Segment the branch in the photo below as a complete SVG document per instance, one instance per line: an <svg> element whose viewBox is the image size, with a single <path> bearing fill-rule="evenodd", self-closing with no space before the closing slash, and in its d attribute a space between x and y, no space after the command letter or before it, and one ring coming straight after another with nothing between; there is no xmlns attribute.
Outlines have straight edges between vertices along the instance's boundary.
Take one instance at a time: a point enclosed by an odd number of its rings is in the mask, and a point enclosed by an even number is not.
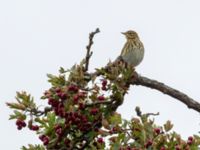
<svg viewBox="0 0 200 150"><path fill-rule="evenodd" d="M134 72L133 77L129 82L128 84L131 85L139 85L143 86L157 90L174 98L185 104L188 108L192 109L198 112L200 112L200 103L191 98L187 95L169 86L168 86L161 82L151 79L148 78L137 74L137 72ZM92 77L93 76L99 76L104 74L102 72L97 70L96 72L88 74ZM103 69L109 72L110 68L112 68L112 66L115 62L114 63L110 63L101 69Z"/></svg>
<svg viewBox="0 0 200 150"><path fill-rule="evenodd" d="M93 43L93 41L94 35L100 32L99 28L98 27L95 31L90 33L89 36L89 43L86 47L87 53L86 52L85 63L85 70L84 68L85 73L87 70L88 72L89 60L92 55L91 47Z"/></svg>
<svg viewBox="0 0 200 150"><path fill-rule="evenodd" d="M191 98L187 95L173 88L168 86L163 83L159 82L155 80L150 79L146 77L140 75L136 75L138 76L131 82L131 84L136 85L140 85L150 88L155 89L174 98L178 100L186 105L187 105L188 108L195 110L198 112L200 112L200 103L199 103L193 99Z"/></svg>

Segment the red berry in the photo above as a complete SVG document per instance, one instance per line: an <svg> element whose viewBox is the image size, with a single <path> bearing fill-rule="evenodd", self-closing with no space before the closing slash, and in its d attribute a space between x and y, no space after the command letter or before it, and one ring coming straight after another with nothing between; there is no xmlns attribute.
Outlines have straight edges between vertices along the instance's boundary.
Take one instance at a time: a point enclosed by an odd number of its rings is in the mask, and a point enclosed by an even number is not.
<svg viewBox="0 0 200 150"><path fill-rule="evenodd" d="M46 136L45 136L42 141L43 141L44 146L45 145L48 145L49 141L49 138Z"/></svg>
<svg viewBox="0 0 200 150"><path fill-rule="evenodd" d="M20 130L22 129L22 126L18 126L17 129Z"/></svg>
<svg viewBox="0 0 200 150"><path fill-rule="evenodd" d="M101 144L104 143L103 138L99 138L98 137L97 142Z"/></svg>
<svg viewBox="0 0 200 150"><path fill-rule="evenodd" d="M78 95L75 95L73 98L74 103L78 103L79 97Z"/></svg>
<svg viewBox="0 0 200 150"><path fill-rule="evenodd" d="M188 140L193 141L193 137L191 135L190 137L189 135Z"/></svg>
<svg viewBox="0 0 200 150"><path fill-rule="evenodd" d="M103 79L105 80L102 80L102 85L104 88L107 84L107 80Z"/></svg>
<svg viewBox="0 0 200 150"><path fill-rule="evenodd" d="M61 135L62 133L62 128L58 128L57 130L56 128L56 134Z"/></svg>
<svg viewBox="0 0 200 150"><path fill-rule="evenodd" d="M106 86L102 86L102 88L101 89L105 91L107 90Z"/></svg>
<svg viewBox="0 0 200 150"><path fill-rule="evenodd" d="M52 106L53 107L57 107L59 103L57 100L50 98L48 100L48 104Z"/></svg>
<svg viewBox="0 0 200 150"><path fill-rule="evenodd" d="M166 148L165 147L161 147L160 150L166 150Z"/></svg>
<svg viewBox="0 0 200 150"><path fill-rule="evenodd" d="M156 134L160 134L160 130L161 132L160 128L155 128L154 131Z"/></svg>
<svg viewBox="0 0 200 150"><path fill-rule="evenodd" d="M150 140L149 139L145 145L146 149L147 148L153 144L154 143Z"/></svg>
<svg viewBox="0 0 200 150"><path fill-rule="evenodd" d="M193 143L193 137L191 135L189 138L188 136L187 144L190 145Z"/></svg>
<svg viewBox="0 0 200 150"><path fill-rule="evenodd" d="M87 123L88 122L88 118L87 120L86 116L82 115L81 117L81 121L84 123Z"/></svg>
<svg viewBox="0 0 200 150"><path fill-rule="evenodd" d="M21 124L23 126L21 127L26 127L26 124L23 120Z"/></svg>
<svg viewBox="0 0 200 150"><path fill-rule="evenodd" d="M62 90L58 87L55 89L56 93L60 93L61 91Z"/></svg>
<svg viewBox="0 0 200 150"><path fill-rule="evenodd" d="M74 92L78 92L79 88L78 87L74 85L70 85L68 88L68 91Z"/></svg>
<svg viewBox="0 0 200 150"><path fill-rule="evenodd" d="M129 146L125 149L127 150L131 150L131 148Z"/></svg>
<svg viewBox="0 0 200 150"><path fill-rule="evenodd" d="M64 142L66 146L69 146L70 142L71 141L67 138L67 140L66 138Z"/></svg>
<svg viewBox="0 0 200 150"><path fill-rule="evenodd" d="M20 130L24 127L26 127L26 123L22 120L19 119L16 121L17 129Z"/></svg>
<svg viewBox="0 0 200 150"><path fill-rule="evenodd" d="M62 92L60 93L58 93L58 95L61 100L65 100L67 98L67 94Z"/></svg>
<svg viewBox="0 0 200 150"><path fill-rule="evenodd" d="M90 111L90 112L92 115L96 115L98 113L99 109L97 108L92 108Z"/></svg>
<svg viewBox="0 0 200 150"><path fill-rule="evenodd" d="M115 127L112 128L113 133L116 133L118 129Z"/></svg>
<svg viewBox="0 0 200 150"><path fill-rule="evenodd" d="M45 135L40 135L39 138L43 143L45 145L47 145L49 142L49 137Z"/></svg>
<svg viewBox="0 0 200 150"><path fill-rule="evenodd" d="M37 125L32 125L31 128L31 130L35 131L39 130L39 126Z"/></svg>
<svg viewBox="0 0 200 150"><path fill-rule="evenodd" d="M21 125L21 120L18 119L16 122L16 125L19 126Z"/></svg>
<svg viewBox="0 0 200 150"><path fill-rule="evenodd" d="M78 95L80 98L84 98L87 93L85 92L79 92Z"/></svg>
<svg viewBox="0 0 200 150"><path fill-rule="evenodd" d="M98 96L98 100L100 101L104 101L105 99L106 98L102 95L103 96Z"/></svg>
<svg viewBox="0 0 200 150"><path fill-rule="evenodd" d="M83 110L85 107L86 106L82 103L79 103L79 110Z"/></svg>
<svg viewBox="0 0 200 150"><path fill-rule="evenodd" d="M175 148L175 150L181 150L180 146L178 145L176 145Z"/></svg>
<svg viewBox="0 0 200 150"><path fill-rule="evenodd" d="M192 145L193 141L189 140L187 142L188 145Z"/></svg>

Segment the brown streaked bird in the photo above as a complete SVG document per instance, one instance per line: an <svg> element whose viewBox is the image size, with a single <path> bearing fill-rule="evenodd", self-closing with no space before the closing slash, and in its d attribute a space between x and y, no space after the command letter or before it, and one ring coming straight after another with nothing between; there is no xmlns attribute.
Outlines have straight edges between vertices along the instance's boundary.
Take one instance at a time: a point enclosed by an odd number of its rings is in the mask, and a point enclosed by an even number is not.
<svg viewBox="0 0 200 150"><path fill-rule="evenodd" d="M125 62L134 67L135 67L140 64L143 59L144 55L144 48L143 44L140 40L138 34L134 31L130 30L126 32L122 32L122 34L124 34L127 40L121 52L120 56Z"/></svg>

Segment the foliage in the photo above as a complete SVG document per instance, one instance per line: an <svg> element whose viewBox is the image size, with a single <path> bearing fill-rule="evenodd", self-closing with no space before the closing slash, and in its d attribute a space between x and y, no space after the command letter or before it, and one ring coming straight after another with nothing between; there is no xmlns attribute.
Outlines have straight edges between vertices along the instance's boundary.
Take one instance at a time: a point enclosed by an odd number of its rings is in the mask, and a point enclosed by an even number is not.
<svg viewBox="0 0 200 150"><path fill-rule="evenodd" d="M107 68L97 69L97 74L89 74L84 71L83 62L79 65L74 65L71 69L67 70L61 68L58 76L48 74L49 82L51 84L51 88L45 91L41 99L47 101L48 105L41 110L37 106L34 101L34 98L25 92L17 92L16 98L17 102L7 103L10 108L14 110L9 119L15 119L18 130L20 130L26 127L35 132L43 144L39 145L33 145L29 144L28 147L23 146L21 150L51 150L55 149L59 150L70 149L76 150L81 149L89 150L94 149L127 150L170 150L174 149L179 150L197 150L200 143L200 138L198 135L190 136L187 140L183 140L176 132L172 131L173 124L168 120L163 126L156 125L150 116L157 114L142 113L139 107L136 107L137 116L129 120L122 119L120 114L115 111L123 103L124 97L128 90L130 85L129 82L130 78L134 78L134 70L129 66L121 62L118 62L113 64L109 63Z"/></svg>

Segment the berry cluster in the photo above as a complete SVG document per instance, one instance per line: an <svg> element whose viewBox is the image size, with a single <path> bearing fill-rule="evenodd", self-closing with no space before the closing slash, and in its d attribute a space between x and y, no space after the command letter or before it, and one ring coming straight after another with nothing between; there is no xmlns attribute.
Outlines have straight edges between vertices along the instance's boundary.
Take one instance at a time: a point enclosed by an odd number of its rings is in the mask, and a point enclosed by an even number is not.
<svg viewBox="0 0 200 150"><path fill-rule="evenodd" d="M40 137L39 135L39 139L43 142L44 145L48 145L49 143L49 137L45 135L41 135Z"/></svg>
<svg viewBox="0 0 200 150"><path fill-rule="evenodd" d="M74 132L78 132L79 136L83 136L89 132L98 132L98 130L102 125L101 126L101 121L102 115L99 107L86 107L85 104L87 96L87 91L82 90L77 86L72 84L72 85L65 86L57 88L52 88L44 93L46 99L47 98L48 99L48 103L51 107L57 117L63 120L63 122L58 124L55 124L54 128L55 134L57 138L54 148L58 148L61 144L65 143L65 146L69 148L73 140L77 138ZM42 141L44 145L47 145L49 141L49 135L43 135L39 137ZM104 101L106 98L102 95L96 97L97 101ZM103 139L99 138L98 140L99 144L103 142ZM107 83L103 80L102 84L105 87ZM82 139L77 143L84 143L84 139Z"/></svg>
<svg viewBox="0 0 200 150"><path fill-rule="evenodd" d="M102 80L102 85L101 89L105 91L107 90L107 80L105 79Z"/></svg>
<svg viewBox="0 0 200 150"><path fill-rule="evenodd" d="M20 130L24 127L26 127L26 123L22 120L19 119L16 121L17 129Z"/></svg>

